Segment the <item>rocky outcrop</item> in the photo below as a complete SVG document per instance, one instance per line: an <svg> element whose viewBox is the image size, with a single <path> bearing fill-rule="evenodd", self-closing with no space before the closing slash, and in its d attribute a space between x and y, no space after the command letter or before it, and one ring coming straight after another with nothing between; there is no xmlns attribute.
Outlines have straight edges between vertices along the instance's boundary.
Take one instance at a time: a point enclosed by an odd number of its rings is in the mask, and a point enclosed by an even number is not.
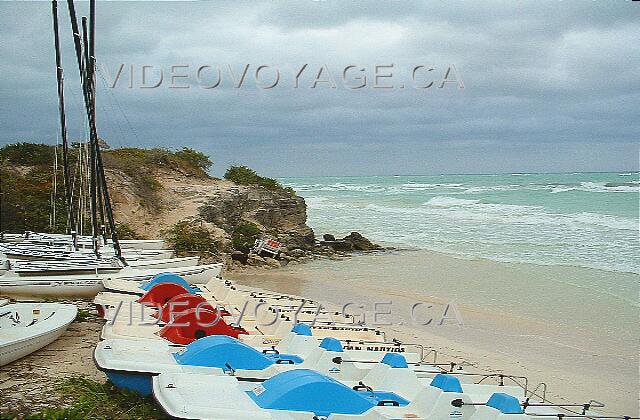
<svg viewBox="0 0 640 420"><path fill-rule="evenodd" d="M351 232L349 235L345 236L342 240L350 244L353 250L360 251L366 251L379 250L383 249L380 245L373 243L358 232Z"/></svg>
<svg viewBox="0 0 640 420"><path fill-rule="evenodd" d="M380 245L373 243L358 232L351 232L350 234L341 239L336 239L334 235L328 234L323 235L324 240L319 243L323 246L328 247L336 251L350 252L353 251L369 251L380 250L384 249Z"/></svg>
<svg viewBox="0 0 640 420"><path fill-rule="evenodd" d="M306 223L306 204L303 198L284 190L270 190L260 186L245 186L221 179L195 177L179 172L164 168L154 171L154 178L161 187L153 207L147 205L126 174L116 170L107 170L108 182L118 223L124 224L145 237L162 237L167 229L179 222L188 220L208 229L217 242L221 243L221 252L232 252L232 237L234 230L239 223L246 222L254 223L261 232L261 236L276 239L289 249L313 249L315 242L314 232ZM246 263L246 258L236 254L234 259Z"/></svg>
<svg viewBox="0 0 640 420"><path fill-rule="evenodd" d="M199 215L203 220L216 225L230 232L241 221L247 221L255 223L266 236L278 240L285 246L291 248L311 248L314 243L314 231L306 225L306 204L303 198L285 191L272 191L258 186L237 186L208 198L207 202L199 209Z"/></svg>

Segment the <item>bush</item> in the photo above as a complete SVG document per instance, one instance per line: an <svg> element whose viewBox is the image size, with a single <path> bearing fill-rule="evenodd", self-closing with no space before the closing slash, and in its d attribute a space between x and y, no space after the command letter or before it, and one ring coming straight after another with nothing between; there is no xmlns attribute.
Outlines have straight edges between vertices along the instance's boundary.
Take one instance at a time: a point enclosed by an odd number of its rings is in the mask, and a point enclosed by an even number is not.
<svg viewBox="0 0 640 420"><path fill-rule="evenodd" d="M59 186L58 195L56 201L56 222L52 229L50 225L52 179L51 168L43 167L32 167L26 174L0 167L0 231L17 232L28 230L62 233L66 231L67 215L64 188ZM63 175L59 174L58 180L62 180Z"/></svg>
<svg viewBox="0 0 640 420"><path fill-rule="evenodd" d="M143 239L141 235L139 234L132 228L127 224L123 223L119 223L116 227L119 240L120 239L128 240L131 239Z"/></svg>
<svg viewBox="0 0 640 420"><path fill-rule="evenodd" d="M253 222L242 221L235 226L232 235L232 245L235 250L245 253L249 253L254 244L256 239L258 239L262 232Z"/></svg>
<svg viewBox="0 0 640 420"><path fill-rule="evenodd" d="M225 172L224 178L240 185L258 185L270 190L281 190L289 192L289 190L285 190L279 182L274 179L260 176L253 170L246 166L232 166Z"/></svg>
<svg viewBox="0 0 640 420"><path fill-rule="evenodd" d="M173 169L179 169L192 175L200 177L208 177L206 172L213 164L209 157L203 153L190 148L185 147L180 150L175 152L162 148L143 149L137 148L122 148L106 151L102 154L106 157L110 157L113 159L108 159L110 163L119 167L140 168L152 169L155 167L162 166Z"/></svg>
<svg viewBox="0 0 640 420"><path fill-rule="evenodd" d="M184 147L180 150L175 152L174 155L176 158L181 160L185 162L194 167L202 169L203 171L207 171L213 164L213 163L207 155L203 153L187 147Z"/></svg>
<svg viewBox="0 0 640 420"><path fill-rule="evenodd" d="M216 242L207 229L193 222L185 221L181 221L176 224L167 230L163 232L167 240L179 254L182 253L199 254L206 256L214 255L218 254L218 247Z"/></svg>
<svg viewBox="0 0 640 420"><path fill-rule="evenodd" d="M55 149L52 145L18 142L19 143L10 144L0 148L0 160L5 160L15 165L36 166L53 166L55 153Z"/></svg>

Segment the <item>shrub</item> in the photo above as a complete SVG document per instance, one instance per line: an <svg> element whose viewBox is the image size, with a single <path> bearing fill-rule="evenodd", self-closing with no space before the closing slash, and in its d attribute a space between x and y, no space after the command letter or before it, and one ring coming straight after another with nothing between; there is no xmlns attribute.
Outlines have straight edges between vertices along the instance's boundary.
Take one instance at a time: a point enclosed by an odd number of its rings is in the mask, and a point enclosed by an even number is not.
<svg viewBox="0 0 640 420"><path fill-rule="evenodd" d="M54 161L55 149L52 145L18 142L19 143L10 144L0 148L0 160L5 160L13 164L18 165L33 166L40 165L52 166Z"/></svg>
<svg viewBox="0 0 640 420"><path fill-rule="evenodd" d="M174 155L175 157L192 166L206 171L214 164L207 155L203 153L187 147L184 147L180 150L175 152Z"/></svg>
<svg viewBox="0 0 640 420"><path fill-rule="evenodd" d="M274 179L260 176L252 169L246 166L232 166L225 172L224 178L240 185L258 185L270 190L282 190L291 193L292 189L284 189L278 181Z"/></svg>
<svg viewBox="0 0 640 420"><path fill-rule="evenodd" d="M123 223L119 223L116 227L119 240L120 239L128 240L129 239L143 239L141 235L139 234L132 228L127 224Z"/></svg>
<svg viewBox="0 0 640 420"><path fill-rule="evenodd" d="M162 148L143 149L137 148L122 148L106 151L103 154L114 159L108 159L111 164L116 165L120 168L125 167L152 169L158 166L162 166L174 169L179 169L192 175L200 177L208 177L206 172L213 164L209 157L203 153L190 148L185 147L180 150L175 152Z"/></svg>
<svg viewBox="0 0 640 420"><path fill-rule="evenodd" d="M247 254L253 246L256 239L258 239L262 232L257 225L251 222L242 221L235 226L232 235L232 245L234 249Z"/></svg>
<svg viewBox="0 0 640 420"><path fill-rule="evenodd" d="M56 201L56 226L50 227L52 177L51 168L43 167L32 167L26 174L0 167L0 231L20 232L26 230L32 230L48 232L57 232L61 233L66 231L66 205L64 188L59 186L58 195ZM63 178L59 173L58 181Z"/></svg>
<svg viewBox="0 0 640 420"><path fill-rule="evenodd" d="M168 241L178 253L190 253L201 254L205 256L213 254L214 255L218 254L218 247L216 242L208 230L194 222L186 221L181 221L174 225L163 233Z"/></svg>

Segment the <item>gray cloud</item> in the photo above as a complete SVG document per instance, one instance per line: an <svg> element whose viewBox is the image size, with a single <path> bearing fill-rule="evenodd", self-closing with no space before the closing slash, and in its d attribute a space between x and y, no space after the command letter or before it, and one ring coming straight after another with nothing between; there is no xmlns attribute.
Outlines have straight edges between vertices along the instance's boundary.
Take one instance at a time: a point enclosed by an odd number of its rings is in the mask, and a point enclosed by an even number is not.
<svg viewBox="0 0 640 420"><path fill-rule="evenodd" d="M272 175L608 170L637 170L640 88L637 71L640 66L640 25L635 18L637 5L630 2L556 1L429 2L378 0L352 2L324 1L264 1L176 2L98 2L97 54L100 63L112 76L120 64L153 65L167 71L171 64L190 64L190 71L203 64L223 66L223 85L215 89L134 89L101 87L99 93L99 132L113 145L196 147L211 153L219 174L229 163L246 163ZM54 142L57 130L55 81L49 2L1 2L0 11L2 30L0 73L0 144L21 140ZM370 82L375 64L395 64L396 85L406 81L413 64L435 65L434 77L441 77L448 64L455 63L466 89L379 89L308 88L320 66L325 63L338 80L345 65L365 66ZM65 5L60 3L71 136L78 139L84 135L79 86ZM270 90L255 89L252 82L241 89L233 89L224 68L228 63L238 73L244 64L270 64L281 69L283 86ZM300 90L291 88L297 67L309 62ZM86 13L85 1L77 6Z"/></svg>

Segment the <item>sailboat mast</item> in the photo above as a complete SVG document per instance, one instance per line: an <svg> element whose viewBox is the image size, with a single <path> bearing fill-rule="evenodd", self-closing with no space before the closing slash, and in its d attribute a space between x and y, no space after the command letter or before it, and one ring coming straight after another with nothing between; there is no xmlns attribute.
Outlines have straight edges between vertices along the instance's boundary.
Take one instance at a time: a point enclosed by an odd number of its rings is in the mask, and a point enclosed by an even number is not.
<svg viewBox="0 0 640 420"><path fill-rule="evenodd" d="M116 257L119 258L126 266L126 262L123 257L119 241L109 193L107 186L106 178L99 142L96 134L95 144L97 171L101 185L102 193L104 200L104 207L108 221ZM89 84L91 93L94 127L95 130L95 68L96 64L95 55L95 19L96 21L95 11L96 7L95 0L89 0L90 10L89 49Z"/></svg>
<svg viewBox="0 0 640 420"><path fill-rule="evenodd" d="M88 49L88 41L87 18L83 16L81 19L82 26L83 56L84 63L83 70L83 83L85 102L90 129L90 173L91 177L90 184L91 209L92 223L92 234L95 252L98 253L98 236L100 231L98 223L97 182L98 184L96 151L97 135L92 104L91 79L90 61Z"/></svg>
<svg viewBox="0 0 640 420"><path fill-rule="evenodd" d="M63 169L65 189L65 196L67 204L67 233L72 234L76 231L75 214L73 200L72 185L70 177L68 143L66 121L64 95L64 76L61 57L59 32L57 0L52 0L52 13L54 36L54 41L56 64L57 90L58 94L60 126L62 142L63 160Z"/></svg>
<svg viewBox="0 0 640 420"><path fill-rule="evenodd" d="M96 255L100 254L99 253L96 237L97 230L98 232L95 196L96 191L95 186L95 144L94 139L97 137L94 123L92 117L90 99L88 96L86 71L83 57L82 42L79 30L76 16L75 7L73 0L67 0L72 29L77 62L83 89L83 96L86 110L89 122L90 140L89 138L90 148L89 154L90 156L89 163L91 175L91 212L92 220L93 248Z"/></svg>
<svg viewBox="0 0 640 420"><path fill-rule="evenodd" d="M89 26L88 41L88 58L87 63L90 77L89 79L89 83L91 95L91 102L94 122L96 119L96 101L95 66L95 2L90 2ZM100 233L103 239L104 244L107 245L107 239L105 221L105 206L103 198L106 185L101 182L101 177L98 177L97 190L97 196L100 225ZM99 169L98 159L101 160L100 147L98 138L96 153L96 168Z"/></svg>

